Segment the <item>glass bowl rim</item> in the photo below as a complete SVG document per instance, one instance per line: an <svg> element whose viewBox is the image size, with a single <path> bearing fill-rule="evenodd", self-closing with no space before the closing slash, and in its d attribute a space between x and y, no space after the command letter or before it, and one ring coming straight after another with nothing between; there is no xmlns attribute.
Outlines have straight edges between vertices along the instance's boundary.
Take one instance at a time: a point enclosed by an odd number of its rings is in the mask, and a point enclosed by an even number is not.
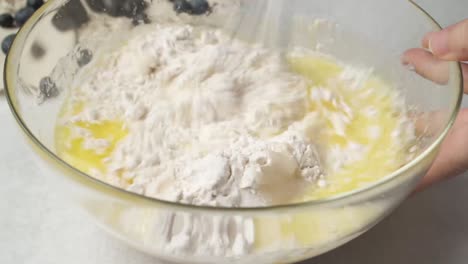
<svg viewBox="0 0 468 264"><path fill-rule="evenodd" d="M458 65L456 73L459 79L457 101L453 108L448 121L443 131L431 145L424 151L405 165L377 181L364 187L328 198L288 204L262 207L244 207L240 208L222 207L203 206L186 204L162 200L134 193L111 185L103 181L97 179L79 170L63 160L41 142L28 127L26 123L21 116L15 100L15 85L10 85L10 76L15 73L11 69L17 66L12 59L9 52L5 61L4 74L4 85L6 98L11 111L17 123L26 137L33 143L33 147L37 147L40 153L43 154L57 166L67 171L74 180L104 194L119 198L127 201L141 203L142 205L175 208L192 211L208 211L220 213L237 213L270 212L280 210L299 209L313 207L330 206L354 197L363 196L370 191L375 190L388 185L405 173L422 162L437 150L449 132L453 125L460 110L463 97L463 81L461 67L461 63L451 62ZM60 0L49 0L37 11L33 15L18 32L17 36L24 36L27 38L30 31L41 19L52 4ZM428 23L431 23L435 30L442 30L441 26L429 13L413 0L405 0L418 11L428 18ZM19 43L16 37L9 51L18 49Z"/></svg>

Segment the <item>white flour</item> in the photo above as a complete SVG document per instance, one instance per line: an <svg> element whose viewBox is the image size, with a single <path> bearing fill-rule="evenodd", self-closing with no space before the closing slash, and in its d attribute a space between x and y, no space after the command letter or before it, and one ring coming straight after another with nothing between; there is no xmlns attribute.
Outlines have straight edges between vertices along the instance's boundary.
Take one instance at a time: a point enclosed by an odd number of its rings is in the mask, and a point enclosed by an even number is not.
<svg viewBox="0 0 468 264"><path fill-rule="evenodd" d="M72 118L72 122L81 121L93 122L124 119L129 131L128 136L121 142L106 162L111 171L102 175L95 170L95 176L113 184L141 194L162 199L193 204L232 207L244 207L286 203L308 182L313 183L324 179L319 157L311 137L317 123L313 115L308 113L307 83L305 79L289 72L285 62L280 54L234 40L220 31L206 28L176 25L152 25L142 29L132 37L126 46L115 51L103 62L106 66L102 70L86 72L85 79L79 81L80 90L73 92L71 99L86 103L85 111ZM85 138L85 147L103 152L110 146L110 141L92 139L86 131L75 129L76 136Z"/></svg>

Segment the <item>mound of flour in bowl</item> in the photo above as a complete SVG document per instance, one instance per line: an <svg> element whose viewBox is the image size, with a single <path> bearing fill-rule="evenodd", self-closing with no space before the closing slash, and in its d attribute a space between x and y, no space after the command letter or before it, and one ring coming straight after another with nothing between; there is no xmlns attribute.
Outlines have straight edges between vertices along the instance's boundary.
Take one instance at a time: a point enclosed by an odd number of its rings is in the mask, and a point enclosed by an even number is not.
<svg viewBox="0 0 468 264"><path fill-rule="evenodd" d="M94 138L91 132L82 127L73 125L84 122L90 124L121 120L129 133L118 143L110 156L105 159L106 170L91 169L93 176L119 187L151 197L190 204L233 207L247 207L286 203L295 197L301 189L312 184L324 185L325 179L313 136L318 123L316 117L308 111L308 80L290 71L282 54L233 39L221 31L209 28L172 24L141 26L123 47L112 48L111 52L90 65L76 81L76 89L71 91L69 108L83 103L83 111L71 117L63 118L62 122L72 128L73 138L84 138L83 147L105 154L113 144L110 140Z"/></svg>
<svg viewBox="0 0 468 264"><path fill-rule="evenodd" d="M111 40L93 51L93 61L81 70L71 87L56 131L65 130L66 137L57 137L57 152L65 161L103 181L139 194L188 204L233 207L247 207L289 203L313 192L318 194L314 199L347 192L373 182L404 163L403 151L414 135L410 124L406 125L405 109L395 93L371 75L369 70L358 70L331 60L332 68L326 60L312 60L311 68L316 78L307 75L309 63L305 63L306 73L301 72L301 57L307 58L309 51L299 50L286 54L243 42L213 28L183 25L172 21L134 27L122 20L119 24L114 21L89 32L92 40L107 35L116 27L122 41ZM301 241L300 235L309 222L310 237L324 242L340 235L338 224L358 223L364 221L357 218L343 218L341 214L314 214L288 219L275 226L265 219L224 215L215 216L181 211L149 210L127 206L124 211L105 208L113 222L116 214L125 233L132 233L150 247L173 255L194 256L239 256L271 247L286 248ZM328 82L320 81L321 77L330 75ZM278 244L264 243L278 240Z"/></svg>

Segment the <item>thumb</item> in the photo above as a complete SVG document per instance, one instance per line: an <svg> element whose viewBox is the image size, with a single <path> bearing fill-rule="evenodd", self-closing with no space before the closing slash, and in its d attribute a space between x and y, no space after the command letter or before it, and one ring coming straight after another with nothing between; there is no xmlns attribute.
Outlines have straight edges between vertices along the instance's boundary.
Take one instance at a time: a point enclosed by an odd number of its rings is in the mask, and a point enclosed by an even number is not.
<svg viewBox="0 0 468 264"><path fill-rule="evenodd" d="M423 46L431 51L434 55L440 59L446 60L457 61L468 61L468 19L465 20L457 24L451 26L441 31L437 32L431 32L425 36L423 42Z"/></svg>

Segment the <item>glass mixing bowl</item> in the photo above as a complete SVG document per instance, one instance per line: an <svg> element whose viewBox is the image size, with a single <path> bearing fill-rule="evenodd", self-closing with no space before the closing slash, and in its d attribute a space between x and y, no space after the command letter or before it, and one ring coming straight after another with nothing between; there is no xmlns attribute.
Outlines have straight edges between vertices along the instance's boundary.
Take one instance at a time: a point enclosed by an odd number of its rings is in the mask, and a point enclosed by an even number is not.
<svg viewBox="0 0 468 264"><path fill-rule="evenodd" d="M285 263L298 261L313 257L335 248L362 234L377 223L404 200L427 171L434 159L441 143L451 127L459 110L462 96L462 79L458 63L447 63L449 77L446 83L436 84L424 79L401 65L400 55L409 48L418 47L422 36L427 32L441 29L439 25L423 10L411 1L379 0L313 0L264 1L240 0L236 10L200 16L177 15L169 6L169 0L154 0L141 5L134 1L127 1L128 5L122 5L125 1L119 0L121 7L104 5L92 0L49 0L26 24L19 32L6 60L5 83L9 104L21 130L33 150L38 164L56 188L112 235L134 247L162 259L183 263ZM121 190L99 181L77 170L58 157L54 145L54 132L57 116L66 98L67 83L80 69L80 65L92 59L93 48L116 36L123 39L130 28L141 23L158 23L163 17L171 19L177 17L188 23L203 23L223 28L248 41L259 42L280 49L287 49L294 46L320 50L333 55L347 63L374 67L377 73L400 89L424 127L421 139L421 152L408 164L371 186L325 200L262 208L230 209L183 205L149 198ZM188 238L197 247L205 247L197 252L188 246L184 252L174 251L168 234L175 234L185 228L194 230ZM39 85L45 76L55 78L57 87ZM221 252L215 248L217 243L223 243L233 250ZM116 20L128 20L128 27L120 28ZM218 5L229 2L218 0ZM195 234L195 227L202 231Z"/></svg>

